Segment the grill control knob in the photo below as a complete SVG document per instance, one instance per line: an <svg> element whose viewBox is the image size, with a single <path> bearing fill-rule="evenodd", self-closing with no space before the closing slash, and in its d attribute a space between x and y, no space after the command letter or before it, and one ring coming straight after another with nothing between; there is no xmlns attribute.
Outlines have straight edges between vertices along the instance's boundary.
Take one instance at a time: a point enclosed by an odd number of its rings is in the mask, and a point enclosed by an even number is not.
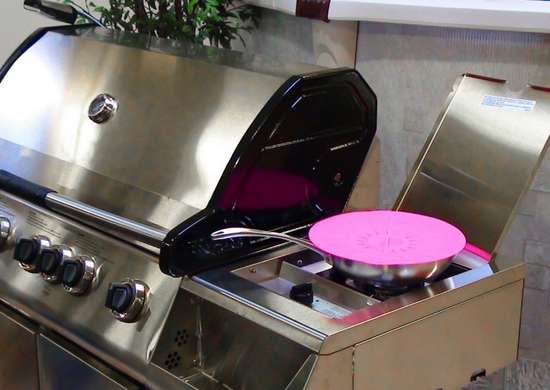
<svg viewBox="0 0 550 390"><path fill-rule="evenodd" d="M290 291L290 298L298 302L308 306L312 305L314 299L314 295L313 286L310 282L297 285L293 286Z"/></svg>
<svg viewBox="0 0 550 390"><path fill-rule="evenodd" d="M134 322L138 320L141 315L147 311L149 296L149 288L145 283L138 280L129 280L119 283L112 283L109 285L108 292L106 299L105 306L110 309L114 316L119 320L123 322Z"/></svg>
<svg viewBox="0 0 550 390"><path fill-rule="evenodd" d="M96 275L96 267L93 258L86 256L79 256L75 258L65 260L62 265L62 275L61 277L64 289L70 293L76 295L81 295L88 291Z"/></svg>
<svg viewBox="0 0 550 390"><path fill-rule="evenodd" d="M36 273L40 271L40 267L39 260L41 252L45 249L51 246L50 240L46 237L37 235L30 238L23 238L18 241L15 247L13 256L14 260L18 261L21 267L28 272Z"/></svg>
<svg viewBox="0 0 550 390"><path fill-rule="evenodd" d="M39 260L40 272L45 280L52 283L60 283L63 273L63 264L68 261L73 259L74 255L72 250L70 248L63 246L56 246L42 250Z"/></svg>
<svg viewBox="0 0 550 390"><path fill-rule="evenodd" d="M0 217L0 249L4 247L6 244L10 236L11 232L11 223L9 219L5 217Z"/></svg>

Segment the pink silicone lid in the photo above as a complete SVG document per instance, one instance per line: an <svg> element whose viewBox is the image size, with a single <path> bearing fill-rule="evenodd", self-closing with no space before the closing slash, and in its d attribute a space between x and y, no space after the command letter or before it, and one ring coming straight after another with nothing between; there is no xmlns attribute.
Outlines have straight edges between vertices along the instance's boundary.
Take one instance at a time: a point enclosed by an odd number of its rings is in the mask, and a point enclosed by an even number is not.
<svg viewBox="0 0 550 390"><path fill-rule="evenodd" d="M355 261L376 265L394 265L417 264L440 260L453 256L465 248L466 242L464 234L454 226L446 222L435 218L413 213L384 210L343 213L320 221L313 225L309 232L309 238L316 247L334 256Z"/></svg>

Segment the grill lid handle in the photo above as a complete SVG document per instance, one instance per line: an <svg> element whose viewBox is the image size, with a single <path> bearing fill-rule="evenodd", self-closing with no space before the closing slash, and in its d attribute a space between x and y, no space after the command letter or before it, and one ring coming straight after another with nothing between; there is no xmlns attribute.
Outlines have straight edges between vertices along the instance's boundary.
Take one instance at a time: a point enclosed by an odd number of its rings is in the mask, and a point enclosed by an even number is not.
<svg viewBox="0 0 550 390"><path fill-rule="evenodd" d="M160 247L168 231L164 229L142 224L137 222L89 205L62 195L51 189L29 181L9 172L4 170L0 170L0 189L35 204L100 228L103 230L107 230L156 247Z"/></svg>
<svg viewBox="0 0 550 390"><path fill-rule="evenodd" d="M49 193L54 193L56 191L32 182L4 170L0 170L0 189L33 203L41 206L46 207L45 199Z"/></svg>

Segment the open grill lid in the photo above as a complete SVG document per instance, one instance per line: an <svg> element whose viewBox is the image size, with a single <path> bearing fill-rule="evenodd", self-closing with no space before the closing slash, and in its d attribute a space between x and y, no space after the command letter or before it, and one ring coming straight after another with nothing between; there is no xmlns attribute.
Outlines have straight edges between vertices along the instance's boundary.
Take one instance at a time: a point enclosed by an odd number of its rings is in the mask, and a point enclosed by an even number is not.
<svg viewBox="0 0 550 390"><path fill-rule="evenodd" d="M203 240L211 231L234 224L273 230L289 230L302 227L318 219L341 211L349 197L375 132L376 124L376 98L357 72L349 69L328 70L308 65L292 65L224 50L190 45L138 35L77 26L41 30L23 44L2 69L0 87L0 146L3 152L0 168L89 205L144 224L170 230L161 248L160 268L172 275L189 275L224 264L265 244L259 243L246 248L212 246Z"/></svg>

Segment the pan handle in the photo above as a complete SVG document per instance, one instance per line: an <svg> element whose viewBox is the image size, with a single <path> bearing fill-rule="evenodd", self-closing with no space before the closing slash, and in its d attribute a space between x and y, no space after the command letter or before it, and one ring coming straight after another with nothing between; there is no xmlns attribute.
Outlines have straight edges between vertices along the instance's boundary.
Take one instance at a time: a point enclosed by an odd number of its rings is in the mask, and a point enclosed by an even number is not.
<svg viewBox="0 0 550 390"><path fill-rule="evenodd" d="M310 241L291 236L287 234L248 228L234 227L219 230L211 233L211 238L214 240L219 240L243 237L260 237L273 238L291 242L311 250L321 255L326 262L331 264L330 255L314 246Z"/></svg>

